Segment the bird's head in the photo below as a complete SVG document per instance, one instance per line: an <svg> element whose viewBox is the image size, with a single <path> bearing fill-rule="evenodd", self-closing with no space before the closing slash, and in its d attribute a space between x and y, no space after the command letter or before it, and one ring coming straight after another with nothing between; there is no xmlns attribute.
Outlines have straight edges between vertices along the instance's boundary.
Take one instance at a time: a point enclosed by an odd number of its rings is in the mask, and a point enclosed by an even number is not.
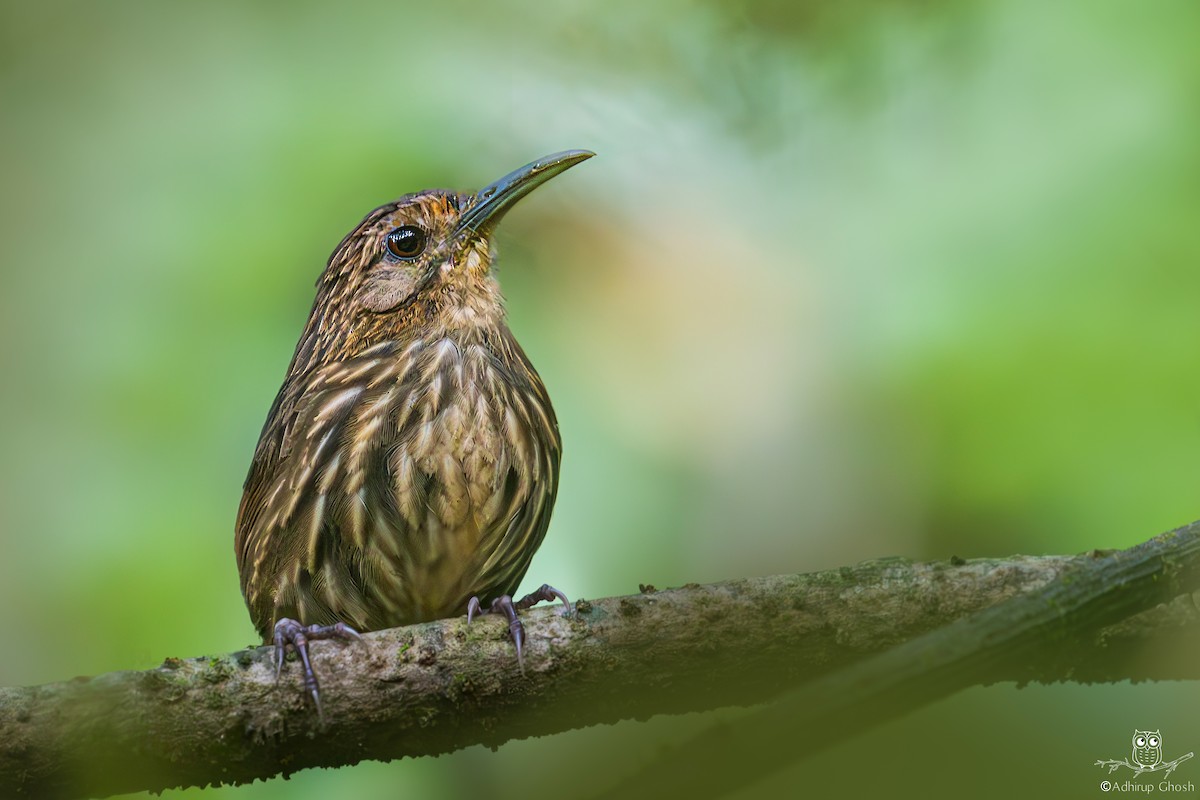
<svg viewBox="0 0 1200 800"><path fill-rule="evenodd" d="M443 328L448 332L497 326L503 319L502 299L492 268L494 254L491 238L499 221L520 199L550 179L593 155L590 151L576 150L549 155L516 170L474 194L434 189L408 195L374 210L337 246L318 282L317 298L305 337L320 361L347 357L380 341L403 335L405 331Z"/></svg>

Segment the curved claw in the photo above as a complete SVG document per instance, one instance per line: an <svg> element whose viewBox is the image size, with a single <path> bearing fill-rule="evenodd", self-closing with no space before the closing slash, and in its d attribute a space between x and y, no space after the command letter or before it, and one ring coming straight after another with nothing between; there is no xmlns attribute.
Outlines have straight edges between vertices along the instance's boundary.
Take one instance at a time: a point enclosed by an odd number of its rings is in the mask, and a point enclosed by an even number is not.
<svg viewBox="0 0 1200 800"><path fill-rule="evenodd" d="M320 719L324 723L323 707L320 698L319 683L311 664L309 653L309 642L324 639L337 639L360 642L364 641L359 633L351 627L341 622L329 626L312 625L305 627L295 620L284 618L278 621L274 628L273 641L275 650L276 680L280 678L287 650L290 646L297 654L303 666L303 680L305 688L312 698Z"/></svg>
<svg viewBox="0 0 1200 800"><path fill-rule="evenodd" d="M470 624L475 616L487 613L482 607L478 596L472 596L468 602L467 609L467 623Z"/></svg>
<svg viewBox="0 0 1200 800"><path fill-rule="evenodd" d="M488 608L484 608L478 596L471 597L467 605L467 620L469 625L475 616L481 616L488 613L502 613L508 621L509 632L514 644L520 670L524 674L523 650L526 639L524 627L519 618L518 612L536 605L538 602L558 600L564 604L563 615L570 615L572 606L565 594L548 584L543 584L539 589L514 602L511 596L506 594L495 598Z"/></svg>
<svg viewBox="0 0 1200 800"><path fill-rule="evenodd" d="M519 668L523 676L525 675L523 656L523 648L525 640L525 633L524 628L520 620L515 617L509 624L510 635L513 640L517 657Z"/></svg>
<svg viewBox="0 0 1200 800"><path fill-rule="evenodd" d="M556 599L562 603L564 608L560 615L564 616L568 616L572 613L571 603L565 594L556 588L548 584L543 584L537 591L528 595L518 604L520 608L525 608L533 605L539 601L551 601ZM536 597L533 601L524 606L526 602Z"/></svg>

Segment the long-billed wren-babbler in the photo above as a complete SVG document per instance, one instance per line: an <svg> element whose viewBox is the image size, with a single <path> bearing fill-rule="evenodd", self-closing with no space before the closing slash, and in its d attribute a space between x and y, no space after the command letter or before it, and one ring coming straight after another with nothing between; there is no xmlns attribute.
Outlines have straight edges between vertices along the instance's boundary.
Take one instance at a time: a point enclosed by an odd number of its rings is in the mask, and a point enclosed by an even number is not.
<svg viewBox="0 0 1200 800"><path fill-rule="evenodd" d="M358 633L460 614L503 613L520 658L525 636L516 612L541 600L568 599L548 584L517 602L512 598L546 532L556 495L561 452L559 430L545 387L508 327L494 267L493 232L501 217L527 193L594 154L576 149L536 160L474 194L435 189L407 195L374 210L338 244L318 281L315 303L255 449L237 519L235 546L242 588L255 628L276 650L277 671L288 648L296 650L303 665L305 686L320 710L320 696L306 646L314 638L358 638Z"/></svg>

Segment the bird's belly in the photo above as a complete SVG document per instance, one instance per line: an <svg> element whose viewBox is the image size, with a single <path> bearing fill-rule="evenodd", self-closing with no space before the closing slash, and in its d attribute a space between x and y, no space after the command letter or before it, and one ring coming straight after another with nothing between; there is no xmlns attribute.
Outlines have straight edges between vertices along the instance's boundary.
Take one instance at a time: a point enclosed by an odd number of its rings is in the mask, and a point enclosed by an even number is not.
<svg viewBox="0 0 1200 800"><path fill-rule="evenodd" d="M474 594L484 600L515 590L544 534L556 491L560 445L552 410L535 372L515 372L481 344L462 346L444 339L414 344L388 359L367 356L342 366L323 392L315 396L298 417L285 462L255 522L253 553L246 561L249 585L260 585L262 573L271 575L272 593L254 596L263 635L275 619L288 616L310 622L344 621L366 631L459 614ZM256 531L274 531L292 547L263 548L272 538Z"/></svg>
<svg viewBox="0 0 1200 800"><path fill-rule="evenodd" d="M506 558L505 549L520 546L520 537L509 536L512 522L530 498L529 482L521 478L535 473L534 463L543 458L525 425L497 398L477 389L446 393L441 404L434 403L416 426L397 425L398 434L382 463L390 502L381 503L375 533L369 540L381 566L380 599L391 610L389 625L435 619L463 612L470 597L492 590L492 566Z"/></svg>

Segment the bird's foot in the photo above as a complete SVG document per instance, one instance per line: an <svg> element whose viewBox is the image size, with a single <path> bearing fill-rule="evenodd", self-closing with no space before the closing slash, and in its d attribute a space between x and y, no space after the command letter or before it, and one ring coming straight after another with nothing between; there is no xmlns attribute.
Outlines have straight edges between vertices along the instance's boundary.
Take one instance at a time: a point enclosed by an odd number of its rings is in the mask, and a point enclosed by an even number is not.
<svg viewBox="0 0 1200 800"><path fill-rule="evenodd" d="M331 625L315 625L303 626L297 621L284 617L275 624L273 638L275 651L276 681L280 677L287 649L292 648L298 655L303 667L303 676L305 689L312 697L320 719L324 721L323 709L321 704L318 680L310 662L308 646L310 641L326 639L340 639L344 641L361 641L361 635L352 628L342 623Z"/></svg>
<svg viewBox="0 0 1200 800"><path fill-rule="evenodd" d="M519 618L518 612L530 608L539 602L559 600L564 604L564 614L569 614L571 609L570 601L562 592L548 584L543 584L539 589L516 601L509 595L502 595L494 599L488 608L484 608L476 595L468 601L467 620L469 625L474 617L490 613L501 613L508 621L510 635L514 643L521 671L524 675L523 650L525 639L524 627Z"/></svg>

